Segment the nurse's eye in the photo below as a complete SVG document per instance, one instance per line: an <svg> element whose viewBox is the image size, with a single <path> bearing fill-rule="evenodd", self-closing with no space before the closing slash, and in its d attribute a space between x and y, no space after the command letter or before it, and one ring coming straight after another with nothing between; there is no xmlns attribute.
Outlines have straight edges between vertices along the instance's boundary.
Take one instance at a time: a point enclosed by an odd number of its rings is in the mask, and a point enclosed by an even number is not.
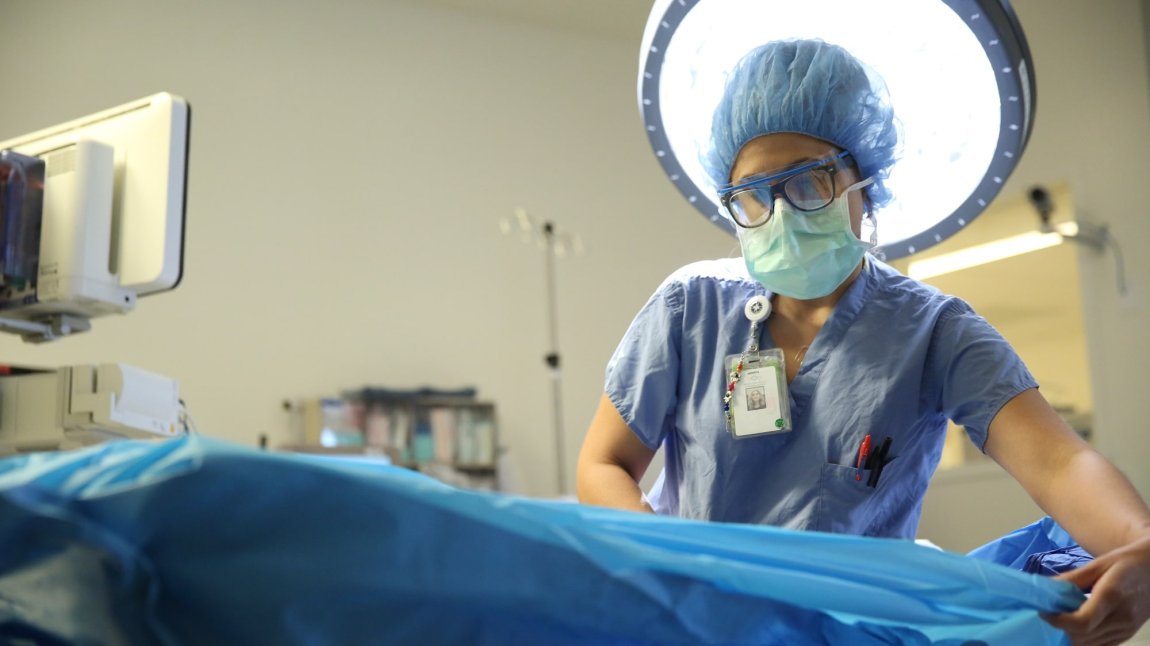
<svg viewBox="0 0 1150 646"><path fill-rule="evenodd" d="M756 187L737 192L730 197L730 210L737 222L745 227L751 227L759 225L769 219L772 207L772 190L768 187Z"/></svg>
<svg viewBox="0 0 1150 646"><path fill-rule="evenodd" d="M789 202L800 210L815 210L827 205L834 198L835 186L835 170L833 166L822 166L802 173L788 179L785 183L785 194Z"/></svg>

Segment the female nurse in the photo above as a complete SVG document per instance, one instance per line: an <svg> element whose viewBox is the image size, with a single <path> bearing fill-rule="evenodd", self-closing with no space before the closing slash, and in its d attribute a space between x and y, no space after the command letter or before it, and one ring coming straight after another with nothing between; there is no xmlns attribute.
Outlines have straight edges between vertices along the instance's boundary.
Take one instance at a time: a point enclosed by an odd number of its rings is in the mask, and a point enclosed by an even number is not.
<svg viewBox="0 0 1150 646"><path fill-rule="evenodd" d="M965 303L906 277L867 253L873 247L874 211L891 200L883 182L896 157L897 129L882 82L844 49L817 40L772 42L751 52L733 71L713 119L711 148L704 161L725 211L736 225L743 258L692 263L669 276L639 312L609 362L604 393L582 447L577 466L577 494L584 503L716 521L769 524L788 528L914 539L928 482L940 458L948 419L964 427L974 443L1004 467L1096 560L1063 577L1094 592L1078 611L1047 618L1079 644L1113 644L1131 637L1150 616L1150 511L1127 480L1068 427L1040 394L1036 382L1010 345ZM659 447L665 448L664 474L648 499L637 485ZM764 388L770 405L759 411L749 407L745 392Z"/></svg>

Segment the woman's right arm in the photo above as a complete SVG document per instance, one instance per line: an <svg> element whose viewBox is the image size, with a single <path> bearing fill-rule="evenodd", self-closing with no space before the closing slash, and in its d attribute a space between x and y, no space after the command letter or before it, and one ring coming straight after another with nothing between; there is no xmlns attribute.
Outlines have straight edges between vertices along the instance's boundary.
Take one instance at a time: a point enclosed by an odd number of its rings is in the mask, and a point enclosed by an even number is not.
<svg viewBox="0 0 1150 646"><path fill-rule="evenodd" d="M645 446L631 430L605 393L601 399L585 439L578 459L576 477L576 490L579 501L586 504L652 513L652 509L644 501L638 484L656 452Z"/></svg>

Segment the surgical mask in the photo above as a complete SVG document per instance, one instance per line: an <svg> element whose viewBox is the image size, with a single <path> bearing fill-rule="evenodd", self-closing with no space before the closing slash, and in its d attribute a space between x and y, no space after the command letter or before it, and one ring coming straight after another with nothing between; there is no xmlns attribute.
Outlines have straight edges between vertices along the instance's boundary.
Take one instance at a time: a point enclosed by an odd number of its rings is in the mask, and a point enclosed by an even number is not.
<svg viewBox="0 0 1150 646"><path fill-rule="evenodd" d="M744 258L749 274L771 292L802 300L809 300L826 296L838 288L857 266L871 245L859 240L851 228L848 193L874 182L872 177L849 187L828 205L815 211L799 211L783 199L777 201L771 218L761 226L750 229L739 227L738 232Z"/></svg>

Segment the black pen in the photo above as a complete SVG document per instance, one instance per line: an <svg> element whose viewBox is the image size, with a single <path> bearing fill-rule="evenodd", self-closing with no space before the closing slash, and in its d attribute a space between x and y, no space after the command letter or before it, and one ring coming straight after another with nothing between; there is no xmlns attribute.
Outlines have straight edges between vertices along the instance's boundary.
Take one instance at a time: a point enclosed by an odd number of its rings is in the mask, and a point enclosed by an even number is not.
<svg viewBox="0 0 1150 646"><path fill-rule="evenodd" d="M889 451L892 440L888 435L883 441L879 448L871 455L873 462L873 466L870 466L870 474L867 481L867 487L876 488L882 470L886 463L886 457Z"/></svg>

